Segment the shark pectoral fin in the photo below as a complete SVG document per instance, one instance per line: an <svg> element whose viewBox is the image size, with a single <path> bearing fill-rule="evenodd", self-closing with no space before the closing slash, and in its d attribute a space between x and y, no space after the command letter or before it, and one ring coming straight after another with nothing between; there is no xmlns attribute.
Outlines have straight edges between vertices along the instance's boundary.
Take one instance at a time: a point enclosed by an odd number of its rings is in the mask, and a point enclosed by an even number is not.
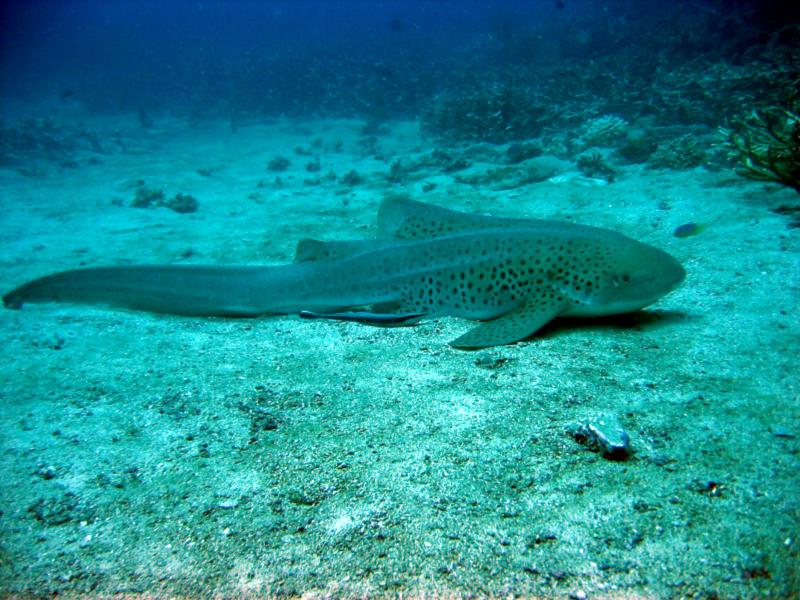
<svg viewBox="0 0 800 600"><path fill-rule="evenodd" d="M326 319L353 322L374 326L383 327L398 327L411 326L417 324L425 315L421 313L409 313L405 314L389 313L377 313L356 311L352 312L328 313L318 313L310 311L300 311L299 316L305 319Z"/></svg>
<svg viewBox="0 0 800 600"><path fill-rule="evenodd" d="M530 299L516 309L498 318L484 322L449 343L452 347L465 349L476 349L513 343L524 339L534 333L554 318L564 310L565 304L557 298L544 297L546 298Z"/></svg>

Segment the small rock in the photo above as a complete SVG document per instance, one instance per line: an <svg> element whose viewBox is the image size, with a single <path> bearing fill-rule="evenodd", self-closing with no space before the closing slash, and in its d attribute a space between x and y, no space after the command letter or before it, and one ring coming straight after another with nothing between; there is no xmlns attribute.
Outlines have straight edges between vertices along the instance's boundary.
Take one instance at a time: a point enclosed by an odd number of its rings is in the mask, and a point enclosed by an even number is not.
<svg viewBox="0 0 800 600"><path fill-rule="evenodd" d="M696 479L686 486L689 490L712 497L722 497L727 486L722 482L713 480Z"/></svg>
<svg viewBox="0 0 800 600"><path fill-rule="evenodd" d="M796 437L792 431L786 427L779 425L775 425L769 428L773 436L781 438L792 439Z"/></svg>
<svg viewBox="0 0 800 600"><path fill-rule="evenodd" d="M548 531L544 531L536 534L530 537L526 541L526 546L529 548L533 548L541 545L546 544L552 543L557 541L557 536L553 533Z"/></svg>
<svg viewBox="0 0 800 600"><path fill-rule="evenodd" d="M574 425L568 429L568 433L580 444L595 452L601 453L604 458L616 461L623 461L629 458L631 454L630 439L628 434L614 417L603 417L577 425Z"/></svg>
<svg viewBox="0 0 800 600"><path fill-rule="evenodd" d="M475 365L481 368L492 370L499 368L510 361L510 359L504 357L489 355L482 355L475 360Z"/></svg>
<svg viewBox="0 0 800 600"><path fill-rule="evenodd" d="M57 477L58 473L56 468L52 466L42 466L35 471L35 475L43 479L48 480L52 479Z"/></svg>

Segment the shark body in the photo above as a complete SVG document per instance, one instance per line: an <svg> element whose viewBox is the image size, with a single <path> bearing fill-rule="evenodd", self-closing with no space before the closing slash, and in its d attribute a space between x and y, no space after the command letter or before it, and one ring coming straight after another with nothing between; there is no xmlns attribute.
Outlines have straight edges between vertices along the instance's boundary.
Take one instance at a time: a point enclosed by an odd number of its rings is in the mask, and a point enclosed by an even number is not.
<svg viewBox="0 0 800 600"><path fill-rule="evenodd" d="M557 316L604 316L639 310L673 290L686 277L682 266L669 254L610 230L554 221L502 218L456 212L398 197L387 197L379 207L377 239L335 242L299 241L294 264L279 266L218 266L160 265L86 268L55 273L26 283L3 297L5 307L15 309L34 302L63 302L103 304L162 313L195 316L250 317L296 313L306 318L331 318L387 326L409 325L423 318L453 316L482 321L479 325L450 343L457 348L480 348L522 341Z"/></svg>

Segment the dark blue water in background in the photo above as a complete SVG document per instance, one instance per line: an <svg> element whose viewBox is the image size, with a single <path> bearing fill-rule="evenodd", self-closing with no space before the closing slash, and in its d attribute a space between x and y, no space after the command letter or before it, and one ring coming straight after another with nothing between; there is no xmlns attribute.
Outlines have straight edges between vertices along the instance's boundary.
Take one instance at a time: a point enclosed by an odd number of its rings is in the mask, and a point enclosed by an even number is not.
<svg viewBox="0 0 800 600"><path fill-rule="evenodd" d="M542 73L564 65L607 63L606 74L631 87L646 85L655 68L671 61L677 66L699 59L745 60L746 51L797 19L800 9L784 2L673 2L560 0L514 1L211 1L130 2L14 0L2 4L2 97L18 99L52 97L81 102L87 109L106 112L161 111L198 118L293 116L354 116L384 118L419 116L438 94L494 83L549 88ZM550 90L556 99L569 93L569 84L562 90Z"/></svg>

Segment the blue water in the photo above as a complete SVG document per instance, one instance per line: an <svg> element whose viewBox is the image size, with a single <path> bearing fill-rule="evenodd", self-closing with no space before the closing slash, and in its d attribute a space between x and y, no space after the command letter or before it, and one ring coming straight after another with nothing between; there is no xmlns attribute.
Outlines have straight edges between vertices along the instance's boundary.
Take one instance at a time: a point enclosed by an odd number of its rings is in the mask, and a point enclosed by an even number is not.
<svg viewBox="0 0 800 600"><path fill-rule="evenodd" d="M294 1L110 2L13 0L2 5L2 89L5 96L21 97L72 92L75 98L96 111L163 110L211 115L233 111L262 115L315 113L390 116L413 115L424 109L435 95L468 83L471 74L481 81L522 77L565 60L593 61L629 49L646 56L657 52L677 61L712 53L738 61L745 46L797 17L797 9L780 2L593 2L588 0L540 1ZM622 74L635 66L622 61L616 64ZM663 28L655 36L648 33L651 27ZM701 40L690 33L695 27Z"/></svg>

